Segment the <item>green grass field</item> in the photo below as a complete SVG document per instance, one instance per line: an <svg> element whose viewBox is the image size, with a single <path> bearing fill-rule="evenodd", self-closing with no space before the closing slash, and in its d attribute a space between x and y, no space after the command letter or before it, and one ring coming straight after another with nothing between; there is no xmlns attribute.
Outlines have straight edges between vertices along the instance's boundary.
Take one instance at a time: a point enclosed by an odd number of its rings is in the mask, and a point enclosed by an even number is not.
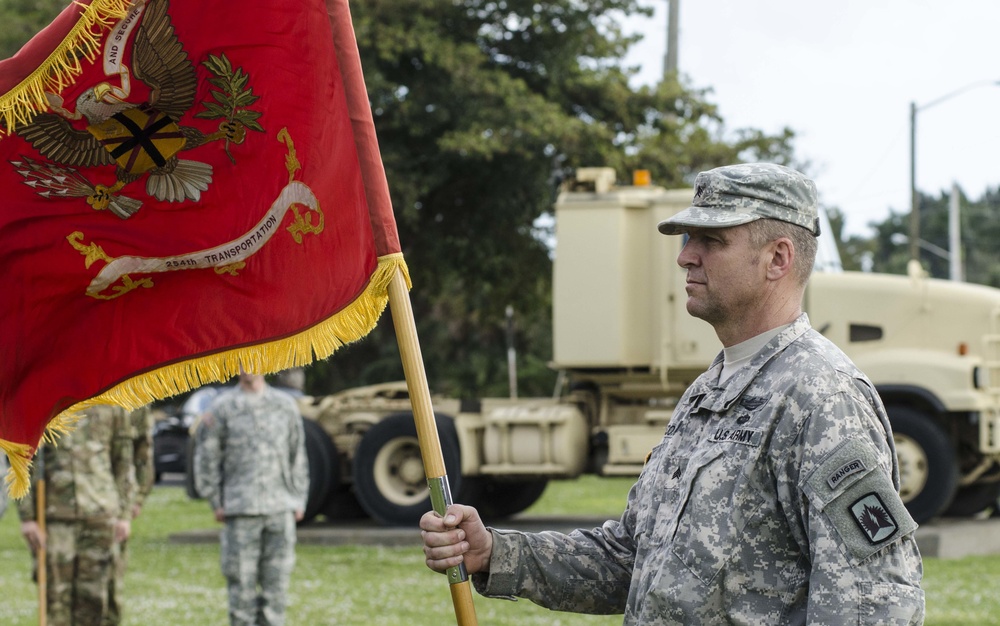
<svg viewBox="0 0 1000 626"><path fill-rule="evenodd" d="M456 623L445 578L426 570L419 547L388 548L361 546L340 547L299 545L291 587L288 626L326 625L413 626ZM204 501L189 501L180 487L155 487L142 516L136 521L130 547L131 557L125 592L126 626L211 626L227 624L227 601L218 563L218 545L170 543L169 536L182 531L217 527ZM950 560L926 559L924 587L927 595L928 626L962 626L1000 624L1000 556ZM37 623L37 591L30 579L31 561L20 535L16 511L10 509L0 523L0 589L3 593L0 622L4 626L30 626ZM585 477L578 480L554 482L529 512L543 514L591 512L617 518L632 480ZM511 602L474 597L479 623L485 626L609 626L622 623L619 616L585 616L551 612L525 601Z"/></svg>

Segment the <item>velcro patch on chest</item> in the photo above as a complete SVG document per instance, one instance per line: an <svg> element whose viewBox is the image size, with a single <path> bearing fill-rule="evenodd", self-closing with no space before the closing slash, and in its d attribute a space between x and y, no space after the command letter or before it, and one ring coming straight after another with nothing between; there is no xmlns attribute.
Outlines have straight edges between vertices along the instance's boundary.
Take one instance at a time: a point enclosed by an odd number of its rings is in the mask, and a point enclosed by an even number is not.
<svg viewBox="0 0 1000 626"><path fill-rule="evenodd" d="M743 428L719 428L714 432L710 438L710 442L723 443L735 443L757 447L759 447L762 439L762 431L757 429Z"/></svg>

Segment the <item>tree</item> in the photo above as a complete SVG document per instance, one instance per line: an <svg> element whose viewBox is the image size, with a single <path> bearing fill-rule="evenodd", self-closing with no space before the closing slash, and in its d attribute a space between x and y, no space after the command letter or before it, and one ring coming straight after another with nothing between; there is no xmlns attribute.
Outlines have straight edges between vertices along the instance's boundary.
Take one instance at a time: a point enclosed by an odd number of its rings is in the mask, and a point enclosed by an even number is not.
<svg viewBox="0 0 1000 626"><path fill-rule="evenodd" d="M12 56L36 33L50 23L55 16L69 4L69 0L0 0L0 23L4 24L0 32L0 59L5 59Z"/></svg>
<svg viewBox="0 0 1000 626"><path fill-rule="evenodd" d="M404 250L414 283L412 298L431 388L448 394L469 397L506 392L504 310L510 304L517 310L519 355L533 373L523 370L519 388L527 394L550 394L555 375L542 366L551 356L551 262L548 249L532 226L538 217L550 213L560 181L580 166L609 165L626 181L632 169L649 169L655 183L670 187L689 185L696 171L744 159L791 160L791 131L773 137L752 129L738 130L729 138L716 106L706 101L707 93L668 79L656 87L632 88L621 62L633 38L624 36L615 16L640 10L636 0L563 0L541 3L530 0L439 2L386 0L356 3L352 7L362 60ZM313 383L327 390L401 375L385 324L370 338L313 369Z"/></svg>

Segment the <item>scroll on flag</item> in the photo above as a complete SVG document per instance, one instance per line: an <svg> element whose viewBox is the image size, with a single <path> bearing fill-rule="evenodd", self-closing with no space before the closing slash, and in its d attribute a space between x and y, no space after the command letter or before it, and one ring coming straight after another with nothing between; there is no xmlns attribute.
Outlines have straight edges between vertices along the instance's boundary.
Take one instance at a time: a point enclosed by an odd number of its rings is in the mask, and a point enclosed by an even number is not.
<svg viewBox="0 0 1000 626"><path fill-rule="evenodd" d="M369 203L325 1L243 0L236 2L85 0L73 3L13 57L0 64L0 265L0 445L13 463L7 481L14 496L26 493L29 461L45 430L68 427L74 413L92 404L112 403L132 408L237 374L241 363L262 374L307 364L370 332L387 304L389 284L404 267L389 202Z"/></svg>

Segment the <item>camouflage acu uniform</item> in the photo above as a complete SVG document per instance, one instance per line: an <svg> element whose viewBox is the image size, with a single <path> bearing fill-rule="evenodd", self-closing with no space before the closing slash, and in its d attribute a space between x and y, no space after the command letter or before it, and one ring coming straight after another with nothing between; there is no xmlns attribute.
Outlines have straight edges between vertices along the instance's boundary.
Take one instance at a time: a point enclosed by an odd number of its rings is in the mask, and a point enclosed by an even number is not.
<svg viewBox="0 0 1000 626"><path fill-rule="evenodd" d="M135 517L152 489L155 474L152 437L153 417L152 410L147 406L131 412L128 420L133 451L133 465L136 484L136 490L130 512L130 519ZM122 604L121 599L128 556L128 540L120 544L118 557L115 562L115 570L109 591L109 603L108 616L104 623L108 626L114 626L121 623L122 615Z"/></svg>
<svg viewBox="0 0 1000 626"><path fill-rule="evenodd" d="M198 492L208 500L213 510L225 510L225 524L221 538L221 567L228 584L230 621L233 625L279 625L284 623L287 588L295 559L295 521L293 511L304 510L309 481L302 420L293 398L266 385L259 395L239 388L224 393L214 400L202 423L195 459Z"/></svg>
<svg viewBox="0 0 1000 626"><path fill-rule="evenodd" d="M110 586L118 547L113 538L114 524L129 515L135 488L130 431L125 410L118 407L98 406L87 409L72 431L58 438L57 445L47 444L42 448L46 496L47 614L52 625L99 626L107 619ZM36 498L33 492L17 503L22 521L36 521Z"/></svg>
<svg viewBox="0 0 1000 626"><path fill-rule="evenodd" d="M587 532L530 534L495 530L489 574L476 574L472 581L484 596L522 596L551 609L595 613L624 613L624 624L650 626L715 624L772 625L922 624L924 613L921 561L913 534L916 526L898 497L898 469L887 417L871 383L833 344L811 329L803 314L722 386L717 384L723 364L721 356L684 394L666 432L629 495L624 516Z"/></svg>

